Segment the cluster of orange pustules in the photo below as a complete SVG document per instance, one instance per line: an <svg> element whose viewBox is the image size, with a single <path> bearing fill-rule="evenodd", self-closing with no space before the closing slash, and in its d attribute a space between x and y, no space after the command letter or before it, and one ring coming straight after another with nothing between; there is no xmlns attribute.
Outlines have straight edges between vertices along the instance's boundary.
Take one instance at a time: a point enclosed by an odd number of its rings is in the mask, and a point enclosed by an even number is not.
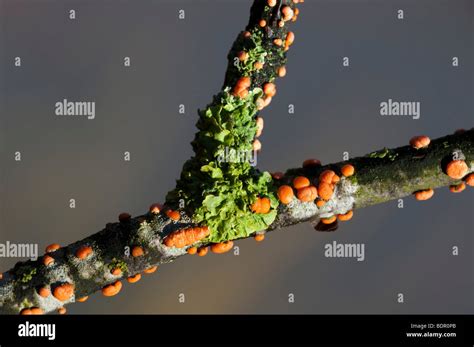
<svg viewBox="0 0 474 347"><path fill-rule="evenodd" d="M165 238L164 243L167 247L171 247L182 248L193 244L208 236L210 233L210 229L206 226L201 227L193 227L177 230L172 232Z"/></svg>
<svg viewBox="0 0 474 347"><path fill-rule="evenodd" d="M198 248L193 246L187 249L187 253L193 255L193 254L197 254L199 256L203 256L207 255L209 248L210 248L213 253L220 254L225 253L231 250L233 246L233 241L224 241L226 242L214 243L209 246L202 246Z"/></svg>
<svg viewBox="0 0 474 347"><path fill-rule="evenodd" d="M259 214L266 214L271 211L270 210L271 206L270 199L266 197L262 197L262 198L259 197L251 206L252 213L253 212Z"/></svg>
<svg viewBox="0 0 474 347"><path fill-rule="evenodd" d="M260 111L269 105L276 93L276 86L271 80L262 85L263 92L264 96L257 99L257 109ZM243 98L247 97L252 81L250 76L242 76L237 81L232 90L232 94L236 97ZM287 21L296 21L300 10L295 7L294 10L290 5L285 5L280 8L278 26L283 27ZM273 43L285 51L294 43L295 35L291 31L286 33L285 37L273 39ZM256 138L253 142L252 147L254 151L260 151L262 147L261 141L257 139L262 133L264 123L261 117L256 117L257 129ZM236 56L240 62L246 62L249 57L249 53L245 51L239 51ZM286 75L286 67L284 65L275 67L276 76L283 77ZM264 66L264 62L256 61L253 66L256 71L261 70ZM267 6L272 7L277 5L277 0L267 0ZM267 20L261 19L258 24L262 28L267 27ZM242 35L246 39L250 39L252 34L248 31L244 31ZM292 0L294 4L305 2L300 0Z"/></svg>
<svg viewBox="0 0 474 347"><path fill-rule="evenodd" d="M454 193L459 193L465 190L466 185L474 186L474 174L469 172L469 168L465 161L461 159L452 159L442 170L451 178L457 180L463 180L463 182L449 186L449 190ZM428 148L431 141L429 137L424 135L419 135L410 139L410 145L417 150ZM430 199L434 194L434 190L430 188L419 190L413 193L416 200L422 201ZM455 133L463 133L462 128Z"/></svg>
<svg viewBox="0 0 474 347"><path fill-rule="evenodd" d="M281 185L278 189L278 197L281 203L286 205L293 201L295 197L302 202L308 203L313 202L320 208L323 206L332 198L336 184L340 181L340 177L332 170L323 170L320 174L316 184L312 186L310 179L304 176L298 176L293 179L292 186L288 185ZM352 176L355 172L354 165L347 164L341 167L341 174L345 177ZM320 161L316 159L306 159L303 164L304 168L321 166ZM338 214L337 218L342 221L346 221L351 219L353 215L352 209L344 214ZM320 219L322 223L329 224L335 222L337 216ZM272 173L272 177L277 180L281 180L285 175L280 172Z"/></svg>

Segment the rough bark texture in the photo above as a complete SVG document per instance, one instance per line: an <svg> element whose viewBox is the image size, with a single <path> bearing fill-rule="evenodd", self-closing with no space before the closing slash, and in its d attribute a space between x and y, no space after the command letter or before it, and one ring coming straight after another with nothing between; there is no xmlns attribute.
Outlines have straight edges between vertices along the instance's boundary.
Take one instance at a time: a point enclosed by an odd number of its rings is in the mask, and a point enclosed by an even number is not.
<svg viewBox="0 0 474 347"><path fill-rule="evenodd" d="M173 221L162 211L156 214L151 212L120 222L107 224L103 230L82 240L61 248L46 255L54 258L54 262L46 267L43 256L36 261L20 262L12 269L4 273L0 283L0 314L18 314L24 309L37 307L48 313L97 291L114 282L140 273L153 266L168 263L187 252L187 248L167 247L163 241L171 232L194 225L191 217L181 210L179 221ZM348 178L343 178L335 185L333 197L320 209L312 202L303 203L297 199L286 205L281 204L278 208L278 217L266 231L274 230L298 223L345 213L350 210L404 197L422 189L439 187L459 183L446 175L443 171L447 162L451 161L454 153L468 164L470 173L474 171L474 129L448 136L432 141L428 148L416 150L408 146L391 150L385 149L366 156L348 160L355 168L355 174ZM262 18L267 22L264 44L271 53L275 32L280 36L287 34L287 27L280 28L278 24L281 7L285 4L295 6L290 0L280 1L270 12L265 5L267 0L255 0L247 29L257 25ZM289 169L281 180L274 180L275 190L279 185L291 183L295 176L304 175L314 183L323 170L330 169L338 173L345 162L310 168ZM73 284L74 292L68 299L61 301L51 294L45 297L39 295L38 289L45 287L51 291L65 283ZM235 84L236 74L233 63L233 59L241 44L238 38L229 55L229 65L226 75L224 86ZM261 72L252 77L253 85L259 86L275 76L275 67L268 63ZM76 251L83 246L91 246L92 252L86 259L78 259ZM281 65L287 57L275 54L275 64ZM143 255L132 256L133 247L142 247ZM112 268L121 268L122 272L116 275L111 274ZM208 245L199 241L192 246L202 247Z"/></svg>

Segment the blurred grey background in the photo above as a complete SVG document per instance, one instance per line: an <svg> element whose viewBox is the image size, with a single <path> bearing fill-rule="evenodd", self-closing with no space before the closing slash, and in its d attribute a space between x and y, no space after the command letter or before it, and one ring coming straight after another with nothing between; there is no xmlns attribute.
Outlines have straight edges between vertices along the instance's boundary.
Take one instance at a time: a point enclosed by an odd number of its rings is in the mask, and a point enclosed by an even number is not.
<svg viewBox="0 0 474 347"><path fill-rule="evenodd" d="M99 230L121 212L143 213L152 202L162 201L174 183L184 162L190 155L198 108L204 107L221 86L227 62L226 55L237 34L247 23L251 0L122 1L0 0L1 120L0 242L36 242L42 251L48 243L68 244ZM334 233L317 233L308 223L270 234L263 243L239 240L240 256L234 254L183 257L132 285L126 284L120 296L108 299L97 293L85 303L68 306L69 313L474 313L473 238L473 188L456 195L445 189L437 190L433 199L422 203L406 198L404 209L398 209L396 201L357 211L352 221L344 224ZM297 23L291 27L297 38L289 54L286 77L277 81L278 95L262 115L266 120L259 168L274 171L299 166L304 159L315 156L325 163L340 161L345 150L355 157L382 148L408 144L409 137L422 133L434 138L473 126L473 84L474 8L472 0L419 0L415 1L323 0L303 3ZM379 103L388 100L421 101L421 119L379 116ZM53 104L65 98L71 101L96 101L96 118L55 116ZM324 258L324 245L333 241L365 244L366 260ZM5 271L19 259L1 259L0 269ZM451 67L452 56L459 57L460 67ZM397 20L397 9L404 9L405 20ZM76 20L68 20L68 10L76 10ZM131 151L131 162L123 161L123 152ZM131 57L131 67L123 67L124 56ZM343 56L350 57L350 67L342 67ZM22 162L13 161L15 151L21 151ZM185 104L186 115L178 114L178 104ZM397 293L404 293L405 304L397 303ZM178 20L178 10L185 9L185 20ZM185 293L186 303L178 303L178 294ZM452 256L452 246L459 246L459 256ZM13 66L17 56L23 60L20 68ZM76 199L76 209L69 209L70 198ZM295 115L288 114L288 104L295 106ZM289 292L295 295L295 303L288 303Z"/></svg>

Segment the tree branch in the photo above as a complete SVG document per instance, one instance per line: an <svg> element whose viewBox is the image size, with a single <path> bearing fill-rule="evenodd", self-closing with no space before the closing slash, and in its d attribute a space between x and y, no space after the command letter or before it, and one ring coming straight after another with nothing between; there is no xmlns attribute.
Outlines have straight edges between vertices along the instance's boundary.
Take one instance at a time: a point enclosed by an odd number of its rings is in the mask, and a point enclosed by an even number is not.
<svg viewBox="0 0 474 347"><path fill-rule="evenodd" d="M19 263L12 269L3 274L3 278L0 283L0 313L17 314L24 308L39 307L45 312L50 312L78 299L93 293L118 280L138 274L154 266L168 263L186 253L187 248L166 247L163 242L167 235L177 230L196 225L191 222L191 217L182 212L180 221L174 222L163 213L155 214L150 212L123 222L107 224L103 230L82 240L61 248L49 254L54 260L54 264L46 267L43 263L44 257L37 260ZM454 152L464 157L470 172L474 172L474 129L460 134L449 135L432 141L427 149L416 150L409 146L400 147L392 150L374 152L378 154L348 160L356 169L356 173L347 179L343 177L335 186L333 197L320 209L312 202L302 202L295 198L291 204L279 206L277 218L267 231L278 229L306 221L314 221L337 214L343 214L350 210L364 207L411 195L415 191L457 184L462 181L453 179L443 172L445 163L451 161ZM294 177L304 175L314 182L322 171L330 169L339 172L341 167L348 162L340 162L319 167L290 169L276 185L289 184ZM53 291L55 287L66 282L74 285L74 294L64 302L58 300L52 295L44 298L38 294L38 289L44 287ZM84 260L77 259L76 253L83 246L91 246L94 253ZM131 250L138 245L145 253L141 256L135 257L125 250ZM21 281L26 279L23 275L32 269L36 269L36 273L26 284ZM116 276L111 273L114 265L123 269L121 274ZM192 246L204 247L210 243L198 242Z"/></svg>

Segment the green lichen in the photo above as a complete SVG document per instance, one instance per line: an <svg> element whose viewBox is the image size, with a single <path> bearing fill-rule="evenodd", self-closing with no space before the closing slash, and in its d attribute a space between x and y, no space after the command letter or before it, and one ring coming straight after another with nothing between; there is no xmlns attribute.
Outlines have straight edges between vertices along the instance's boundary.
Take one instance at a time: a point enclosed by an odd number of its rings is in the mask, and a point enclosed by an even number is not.
<svg viewBox="0 0 474 347"><path fill-rule="evenodd" d="M127 265L124 261L113 258L110 264L107 266L109 270L112 270L118 268L124 273L129 271Z"/></svg>
<svg viewBox="0 0 474 347"><path fill-rule="evenodd" d="M32 280L32 279L37 272L37 269L29 266L25 266L21 268L20 268L17 273L18 278L21 283L27 283Z"/></svg>
<svg viewBox="0 0 474 347"><path fill-rule="evenodd" d="M397 158L398 154L396 151L389 149L384 147L382 150L376 151L368 154L367 156L371 158L376 158L380 159L387 158L392 161L393 161Z"/></svg>
<svg viewBox="0 0 474 347"><path fill-rule="evenodd" d="M264 94L260 88L254 88L246 98L234 97L230 92L230 88L226 88L223 92L216 96L214 101L205 109L199 112L200 117L197 126L200 131L192 142L196 155L185 163L180 179L177 183L177 188L167 195L167 203L178 205L180 200L188 202L186 208L192 211L193 221L209 226L211 231L208 241L216 242L250 236L254 232L266 229L275 220L278 203L272 190L272 178L268 172L261 172L254 168L248 160L234 162L228 158L229 149L238 153L252 153L252 144L256 131L255 117L258 112L256 104L258 99ZM251 204L259 197L269 197L271 204L271 211L266 214L255 214L250 209Z"/></svg>
<svg viewBox="0 0 474 347"><path fill-rule="evenodd" d="M248 54L248 58L244 61L240 61L235 65L240 75L248 75L255 70L254 64L257 62L264 64L265 62L265 58L268 53L262 45L263 38L260 31L256 31L251 34L250 38L246 42L246 46L245 50Z"/></svg>

